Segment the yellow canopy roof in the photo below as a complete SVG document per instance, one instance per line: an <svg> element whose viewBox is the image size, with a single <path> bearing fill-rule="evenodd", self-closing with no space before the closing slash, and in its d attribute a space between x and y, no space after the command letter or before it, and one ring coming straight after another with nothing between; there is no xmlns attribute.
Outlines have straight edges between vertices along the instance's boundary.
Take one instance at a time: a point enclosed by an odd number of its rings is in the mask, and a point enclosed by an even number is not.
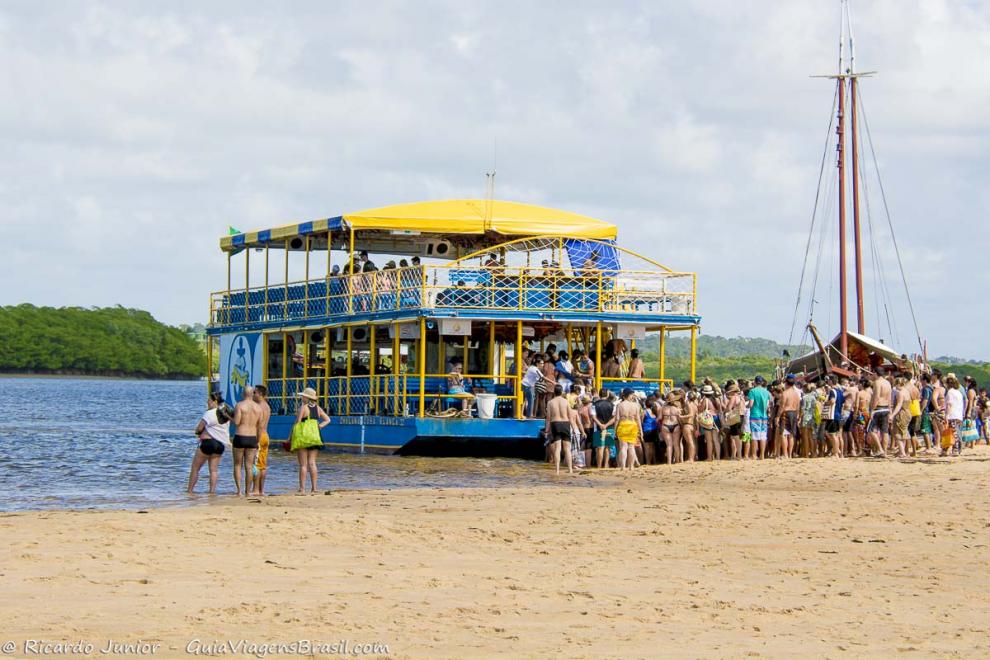
<svg viewBox="0 0 990 660"><path fill-rule="evenodd" d="M344 220L356 229L378 229L419 231L433 233L479 234L490 231L510 236L558 235L579 238L614 239L617 235L617 228L613 224L589 217L565 211L523 203L497 200L493 201L467 199L421 202L384 207L343 215Z"/></svg>
<svg viewBox="0 0 990 660"><path fill-rule="evenodd" d="M221 248L225 250L236 249L301 235L327 231L338 231L347 228L371 230L402 231L435 234L483 234L489 231L513 237L549 235L591 239L616 239L617 227L610 223L586 216L556 209L511 201L463 199L409 203L372 209L321 220L285 225L267 230L247 232L222 237Z"/></svg>

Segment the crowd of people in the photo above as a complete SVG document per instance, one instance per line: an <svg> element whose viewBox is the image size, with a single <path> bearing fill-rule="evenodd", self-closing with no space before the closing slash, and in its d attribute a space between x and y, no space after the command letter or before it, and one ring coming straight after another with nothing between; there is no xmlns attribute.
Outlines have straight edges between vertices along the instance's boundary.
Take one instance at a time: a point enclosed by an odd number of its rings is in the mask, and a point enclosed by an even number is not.
<svg viewBox="0 0 990 660"><path fill-rule="evenodd" d="M233 456L233 473L236 495L255 496L264 495L270 441L268 427L272 412L267 397L267 387L260 385L244 387L241 400L232 408L225 402L221 393L213 392L209 397L207 410L200 419L195 429L198 445L192 461L187 489L188 494L193 494L203 465L207 465L209 473L209 494L216 494L219 475L219 465L225 451L230 449ZM318 472L316 459L318 450L323 444L320 432L331 421L325 410L319 405L316 392L311 388L306 388L298 395L300 403L288 446L298 461L298 493L303 494L308 480L311 494L317 491ZM236 431L232 438L230 432L230 422L235 424Z"/></svg>
<svg viewBox="0 0 990 660"><path fill-rule="evenodd" d="M588 467L631 469L641 465L709 460L747 460L868 456L876 458L917 456L922 453L956 456L980 441L990 443L990 397L968 376L961 381L952 373L896 373L880 367L873 373L856 378L829 375L817 382L801 382L792 374L769 383L760 375L751 380L729 380L721 386L707 378L699 384L689 381L667 392L642 393L627 387L618 394L605 388L594 392L594 361L578 349L571 355L550 343L544 353L523 352L525 367L522 383L525 416L545 419L543 433L548 458L557 472ZM269 446L268 425L272 413L264 385L244 388L242 398L232 409L219 393L213 393L195 431L199 443L190 468L188 492L193 493L203 464L209 467L209 493L216 492L220 459L228 448L232 451L236 495L263 495ZM289 446L298 459L299 493L317 490L317 451L323 444L319 431L331 422L312 388L303 389ZM621 378L642 378L643 363L633 348L629 360L621 359ZM454 364L447 382L450 392L464 391L460 364ZM608 366L613 357L610 352L603 364ZM230 437L230 422L238 431Z"/></svg>
<svg viewBox="0 0 990 660"><path fill-rule="evenodd" d="M569 471L586 467L631 469L639 465L707 460L747 460L866 456L878 458L917 456L922 453L956 456L981 440L990 444L990 400L985 390L967 376L961 383L953 373L944 375L937 370L919 375L884 370L855 379L830 375L818 382L801 382L792 374L769 383L760 375L751 380L729 380L721 386L707 378L699 384L690 381L664 394L658 391L646 395L626 387L618 395L604 388L594 393L587 379L560 379L559 357L554 366L556 381L547 375L549 359L536 354L526 372L531 384L526 392L527 408L545 419L544 436L548 460L559 474L562 465ZM543 401L535 385L543 381L546 394Z"/></svg>

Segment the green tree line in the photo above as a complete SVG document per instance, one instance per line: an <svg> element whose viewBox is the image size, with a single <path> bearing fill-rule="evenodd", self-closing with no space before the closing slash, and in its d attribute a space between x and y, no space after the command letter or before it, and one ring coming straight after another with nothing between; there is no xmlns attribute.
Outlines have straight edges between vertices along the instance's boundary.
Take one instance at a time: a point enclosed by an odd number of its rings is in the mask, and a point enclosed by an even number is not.
<svg viewBox="0 0 990 660"><path fill-rule="evenodd" d="M38 307L28 304L0 307L0 371L23 373L61 373L158 378L191 378L205 375L205 355L200 345L183 331L158 322L146 311L123 308Z"/></svg>
<svg viewBox="0 0 990 660"><path fill-rule="evenodd" d="M711 335L699 335L697 350L698 358L696 372L698 379L709 377L718 382L724 382L731 378L753 378L760 374L769 380L773 378L777 362L784 358L785 350L792 359L811 351L811 347L804 345L784 345L765 338L728 338ZM665 375L679 384L690 377L690 341L688 337L668 337L665 344L666 352ZM990 386L990 364L970 361L940 359L931 363L931 367L939 369L944 373L955 373L960 380L967 375L974 378L980 386ZM658 352L660 335L652 334L638 344L649 373L656 373L659 367Z"/></svg>

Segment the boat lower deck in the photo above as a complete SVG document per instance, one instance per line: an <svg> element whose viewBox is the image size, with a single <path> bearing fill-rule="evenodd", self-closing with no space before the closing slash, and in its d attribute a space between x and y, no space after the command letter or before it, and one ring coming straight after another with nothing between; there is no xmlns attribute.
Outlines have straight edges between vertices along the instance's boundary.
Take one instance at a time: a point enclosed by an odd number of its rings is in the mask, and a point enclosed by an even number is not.
<svg viewBox="0 0 990 660"><path fill-rule="evenodd" d="M544 449L538 434L545 424L542 420L371 416L334 416L321 433L326 448L333 450L357 453L411 454L437 456L470 456L489 457L494 456L540 458ZM273 442L287 442L295 417L287 415L273 415L269 424L269 432Z"/></svg>

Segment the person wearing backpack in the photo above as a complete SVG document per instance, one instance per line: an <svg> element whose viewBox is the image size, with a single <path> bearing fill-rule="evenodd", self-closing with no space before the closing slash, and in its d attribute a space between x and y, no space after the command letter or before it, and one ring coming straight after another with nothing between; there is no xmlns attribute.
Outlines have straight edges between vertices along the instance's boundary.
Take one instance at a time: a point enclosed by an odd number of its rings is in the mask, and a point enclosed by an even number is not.
<svg viewBox="0 0 990 660"><path fill-rule="evenodd" d="M188 494L193 494L203 464L208 462L209 474L209 494L216 495L219 465L224 451L231 446L229 431L229 423L233 413L220 392L212 392L208 400L208 408L197 424L195 431L199 443L192 462L187 489Z"/></svg>
<svg viewBox="0 0 990 660"><path fill-rule="evenodd" d="M591 410L595 428L595 432L592 443L594 450L596 467L603 468L609 467L610 455L615 445L614 427L616 422L614 414L615 407L609 396L609 391L601 387L598 400L593 403Z"/></svg>

